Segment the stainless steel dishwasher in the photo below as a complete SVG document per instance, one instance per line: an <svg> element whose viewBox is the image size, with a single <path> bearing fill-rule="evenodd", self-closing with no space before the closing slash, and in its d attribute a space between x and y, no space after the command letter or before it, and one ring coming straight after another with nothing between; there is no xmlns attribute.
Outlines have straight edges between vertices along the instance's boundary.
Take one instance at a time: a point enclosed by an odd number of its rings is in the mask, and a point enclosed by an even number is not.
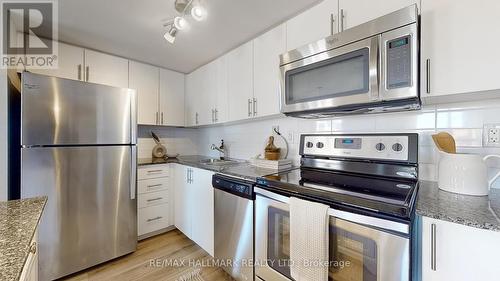
<svg viewBox="0 0 500 281"><path fill-rule="evenodd" d="M254 253L254 204L255 196L253 191L255 182L248 181L243 179L231 177L219 174L215 174L212 180L212 184L214 188L214 200L215 208L214 212L215 226L215 241L214 250L215 258L221 263L221 267L233 277L237 280L243 280L247 281L254 280L254 269L253 265Z"/></svg>

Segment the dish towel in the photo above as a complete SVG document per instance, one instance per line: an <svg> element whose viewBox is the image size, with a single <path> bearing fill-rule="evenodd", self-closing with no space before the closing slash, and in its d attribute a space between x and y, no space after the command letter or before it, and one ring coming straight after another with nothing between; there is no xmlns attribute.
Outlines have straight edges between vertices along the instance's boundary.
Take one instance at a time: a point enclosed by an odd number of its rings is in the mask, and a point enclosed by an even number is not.
<svg viewBox="0 0 500 281"><path fill-rule="evenodd" d="M328 212L329 206L322 204L291 197L289 202L290 208L290 245L291 275L294 280L299 281L327 281L328 279L328 220Z"/></svg>

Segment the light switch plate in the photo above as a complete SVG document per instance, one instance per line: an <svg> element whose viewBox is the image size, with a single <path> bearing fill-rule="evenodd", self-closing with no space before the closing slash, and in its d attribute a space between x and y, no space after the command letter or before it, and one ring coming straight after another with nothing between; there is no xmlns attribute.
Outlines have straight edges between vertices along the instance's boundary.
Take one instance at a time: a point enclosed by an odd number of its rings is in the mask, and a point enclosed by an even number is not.
<svg viewBox="0 0 500 281"><path fill-rule="evenodd" d="M483 131L483 146L486 147L500 147L500 124L496 123L497 124L484 124Z"/></svg>

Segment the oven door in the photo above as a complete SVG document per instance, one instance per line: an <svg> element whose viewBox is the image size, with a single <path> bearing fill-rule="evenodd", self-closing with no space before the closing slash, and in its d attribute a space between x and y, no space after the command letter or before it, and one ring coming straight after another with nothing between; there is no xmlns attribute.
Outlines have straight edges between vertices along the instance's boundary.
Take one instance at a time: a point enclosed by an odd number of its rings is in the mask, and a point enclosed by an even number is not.
<svg viewBox="0 0 500 281"><path fill-rule="evenodd" d="M377 281L404 281L410 279L410 242L408 234L409 230L408 225L366 216L330 209L329 214L329 259L330 263L328 280ZM266 281L275 280L279 281L292 280L290 273L290 222L288 202L288 198L256 187L257 196L256 201L256 277Z"/></svg>
<svg viewBox="0 0 500 281"><path fill-rule="evenodd" d="M377 35L351 44L324 52L281 66L281 113L287 113L320 110L350 105L365 104L379 100L379 72L380 68L379 53L381 36Z"/></svg>

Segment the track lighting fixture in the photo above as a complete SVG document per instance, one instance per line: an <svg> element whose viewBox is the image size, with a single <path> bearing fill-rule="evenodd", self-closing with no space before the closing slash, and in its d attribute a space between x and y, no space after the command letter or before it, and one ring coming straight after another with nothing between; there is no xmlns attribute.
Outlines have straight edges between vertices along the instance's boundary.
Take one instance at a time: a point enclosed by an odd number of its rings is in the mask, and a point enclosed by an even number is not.
<svg viewBox="0 0 500 281"><path fill-rule="evenodd" d="M174 43L178 31L184 30L188 27L189 23L186 18L190 16L196 21L203 21L206 17L207 13L205 8L199 4L199 0L175 0L174 5L175 9L180 15L176 16L172 19L166 21L163 25L166 29L164 36L165 40L172 44Z"/></svg>

